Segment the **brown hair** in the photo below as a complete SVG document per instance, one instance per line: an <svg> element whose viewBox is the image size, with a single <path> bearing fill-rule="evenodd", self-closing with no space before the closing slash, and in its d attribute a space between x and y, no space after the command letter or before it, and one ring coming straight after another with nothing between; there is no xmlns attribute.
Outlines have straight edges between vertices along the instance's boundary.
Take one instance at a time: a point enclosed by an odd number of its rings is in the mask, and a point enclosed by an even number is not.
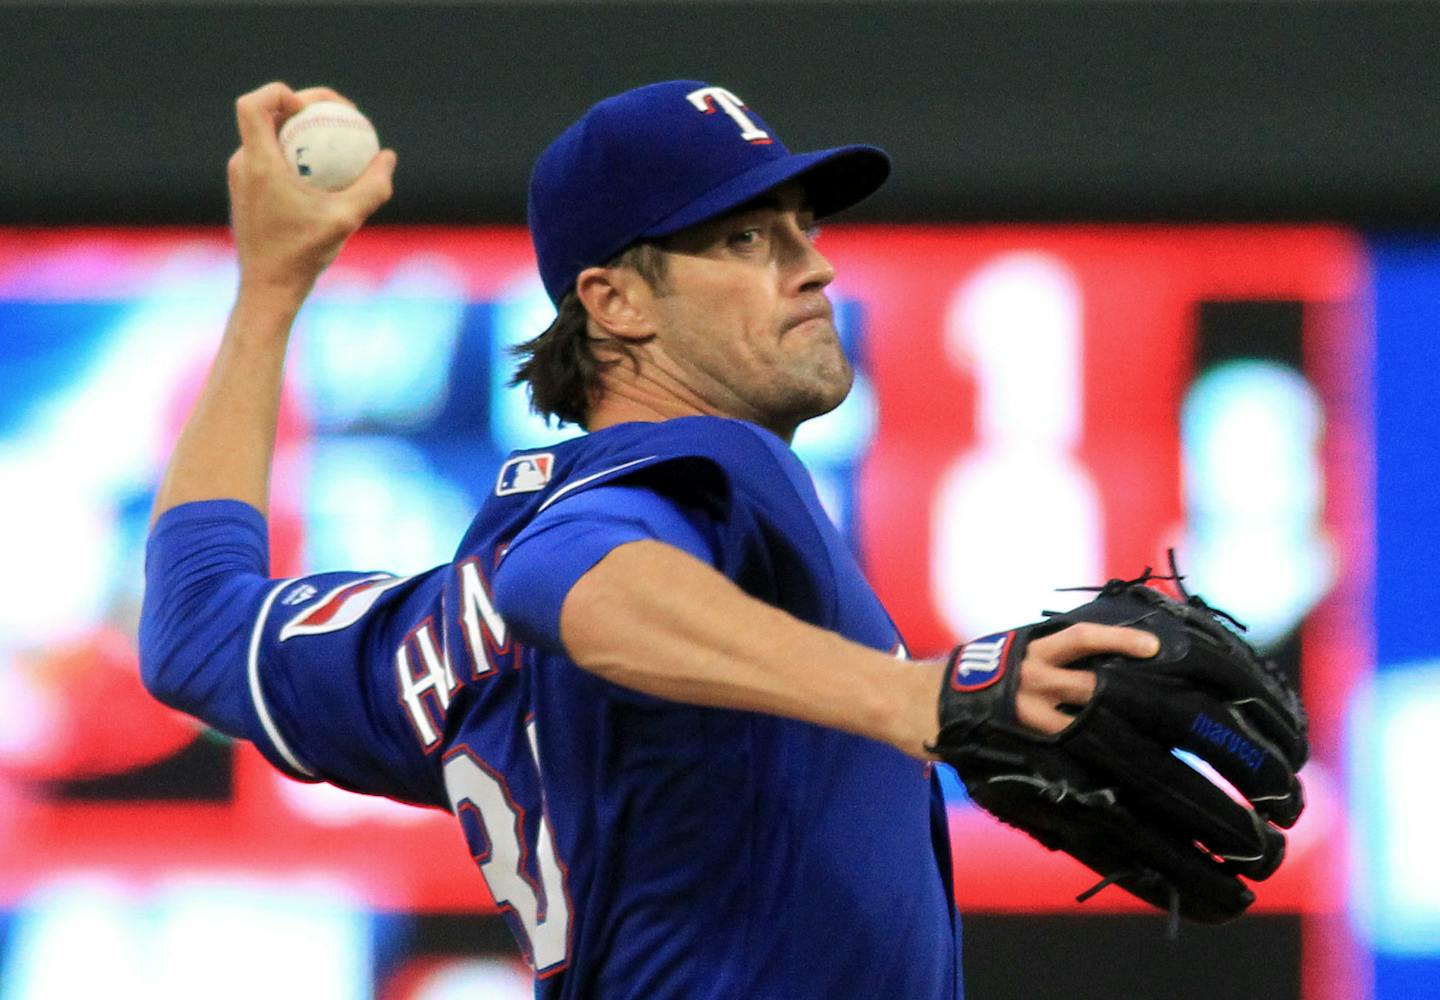
<svg viewBox="0 0 1440 1000"><path fill-rule="evenodd" d="M585 427L588 411L599 389L602 370L622 361L619 357L602 360L596 358L587 327L588 314L573 288L561 300L556 318L546 330L536 337L512 348L511 353L521 360L509 384L514 387L526 382L532 410L545 417ZM602 265L606 267L626 267L636 271L657 294L663 292L667 266L666 253L656 242L642 241L631 246ZM627 345L621 344L627 357L633 358Z"/></svg>

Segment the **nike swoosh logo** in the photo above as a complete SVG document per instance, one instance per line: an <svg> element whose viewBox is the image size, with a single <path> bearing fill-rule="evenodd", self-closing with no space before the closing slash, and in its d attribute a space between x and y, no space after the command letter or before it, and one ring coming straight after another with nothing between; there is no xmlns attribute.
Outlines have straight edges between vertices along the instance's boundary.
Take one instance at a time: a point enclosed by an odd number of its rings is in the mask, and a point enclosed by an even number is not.
<svg viewBox="0 0 1440 1000"><path fill-rule="evenodd" d="M601 478L607 477L631 467L652 461L659 456L653 455L630 461L581 478L569 483L557 490L539 506L536 512L538 514L568 493Z"/></svg>

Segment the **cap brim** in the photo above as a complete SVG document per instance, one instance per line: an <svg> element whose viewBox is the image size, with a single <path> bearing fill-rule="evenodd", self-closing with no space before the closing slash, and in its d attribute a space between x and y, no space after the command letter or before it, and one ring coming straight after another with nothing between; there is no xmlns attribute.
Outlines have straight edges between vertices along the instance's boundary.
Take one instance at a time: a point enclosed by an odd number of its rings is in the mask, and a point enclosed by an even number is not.
<svg viewBox="0 0 1440 1000"><path fill-rule="evenodd" d="M764 163L723 183L670 215L646 228L640 238L666 236L734 210L787 182L797 179L805 188L817 219L836 213L861 201L880 187L890 174L890 159L882 149L868 145L852 145L819 151L797 154Z"/></svg>

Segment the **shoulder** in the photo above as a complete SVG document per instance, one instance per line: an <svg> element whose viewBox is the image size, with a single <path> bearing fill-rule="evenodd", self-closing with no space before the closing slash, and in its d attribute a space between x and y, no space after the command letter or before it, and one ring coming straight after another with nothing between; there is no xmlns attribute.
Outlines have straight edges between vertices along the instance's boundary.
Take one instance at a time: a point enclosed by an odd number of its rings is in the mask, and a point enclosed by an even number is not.
<svg viewBox="0 0 1440 1000"><path fill-rule="evenodd" d="M512 453L501 467L492 498L508 501L500 505L528 518L570 495L614 484L642 485L666 494L724 494L738 482L779 461L778 452L789 453L783 442L769 433L741 421L716 417L687 417L652 423L621 424L548 448Z"/></svg>
<svg viewBox="0 0 1440 1000"><path fill-rule="evenodd" d="M753 481L781 471L787 462L799 463L786 445L771 433L746 422L722 417L697 416L673 419L653 424L625 424L590 435L585 452L559 483L554 495L602 484L626 481L665 490L676 488L691 490L744 488Z"/></svg>
<svg viewBox="0 0 1440 1000"><path fill-rule="evenodd" d="M731 468L742 467L745 461L767 456L776 461L796 460L788 445L771 432L748 422L731 418L696 416L675 419L656 425L655 439L659 445L676 453L706 458Z"/></svg>
<svg viewBox="0 0 1440 1000"><path fill-rule="evenodd" d="M548 447L512 452L499 467L494 486L458 549L459 555L500 552L527 525L560 502L609 485L644 488L691 511L726 522L738 506L764 508L774 503L774 497L794 495L805 474L802 465L784 442L771 433L746 422L720 417L696 416L651 423L628 423L610 427Z"/></svg>
<svg viewBox="0 0 1440 1000"><path fill-rule="evenodd" d="M640 467L690 458L706 459L722 464L732 459L790 452L788 447L773 434L745 421L715 416L688 416L650 423L628 423L606 428L564 443L556 448L557 472L572 477L631 463L630 467Z"/></svg>

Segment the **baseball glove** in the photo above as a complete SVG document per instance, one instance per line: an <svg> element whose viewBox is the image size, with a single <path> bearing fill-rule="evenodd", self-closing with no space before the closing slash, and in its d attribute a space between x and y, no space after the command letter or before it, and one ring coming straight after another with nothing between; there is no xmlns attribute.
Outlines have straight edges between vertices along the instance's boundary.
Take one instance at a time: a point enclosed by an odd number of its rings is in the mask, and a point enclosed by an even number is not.
<svg viewBox="0 0 1440 1000"><path fill-rule="evenodd" d="M1179 917L1210 924L1237 918L1255 899L1240 877L1259 881L1273 874L1284 856L1285 835L1303 809L1303 791L1295 774L1308 757L1306 714L1292 685L1274 664L1259 655L1226 624L1235 620L1184 589L1174 575L1107 582L1093 601L1066 613L1047 612L1045 621L970 642L952 652L940 697L940 731L932 751L956 768L974 802L1051 849L1068 853L1102 876L1100 883L1078 897L1081 902L1111 883L1171 914L1172 932ZM1097 672L1094 697L1062 732L1050 737L1018 724L1015 705L1021 664L1029 642L1081 621L1135 627L1157 635L1161 651L1145 661L1116 655L1091 657L1068 665ZM1207 763L1239 794L1230 794L1171 751L1183 750ZM1184 600L1176 601L1146 584L1155 579L1174 579Z"/></svg>

